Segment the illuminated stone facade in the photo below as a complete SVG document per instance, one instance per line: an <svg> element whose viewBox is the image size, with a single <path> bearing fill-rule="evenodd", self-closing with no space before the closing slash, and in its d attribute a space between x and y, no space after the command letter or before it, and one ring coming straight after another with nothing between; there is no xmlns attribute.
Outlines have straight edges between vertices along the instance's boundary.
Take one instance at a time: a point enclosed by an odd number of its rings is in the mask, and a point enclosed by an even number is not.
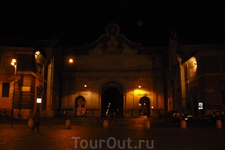
<svg viewBox="0 0 225 150"><path fill-rule="evenodd" d="M63 48L62 53L64 57L62 88L62 98L61 111L67 111L69 116L81 116L83 111L80 111L80 105L77 104L79 98L83 98L83 107L86 111L83 115L96 117L105 116L132 117L138 117L142 115L152 116L156 116L165 111L164 96L164 72L163 59L164 55L167 50L166 47L146 48L143 47L139 44L129 41L124 35L119 33L119 27L115 24L109 24L106 28L106 33L101 36L98 40L81 48ZM72 64L68 61L72 59Z"/></svg>
<svg viewBox="0 0 225 150"><path fill-rule="evenodd" d="M0 51L0 116L5 108L9 117L13 111L14 118L18 118L19 111L23 119L29 118L36 109L41 109L41 117L51 117L61 115L75 116L112 117L135 117L146 116L157 117L165 111L178 110L191 113L198 118L213 111L224 109L225 103L225 45L220 44L190 45L184 45L178 44L178 40L175 32L172 32L168 46L164 47L143 47L141 44L130 41L124 35L120 33L120 29L117 24L111 23L106 28L105 33L100 36L98 40L82 47L63 47L55 40L36 40L38 46L24 44L24 46L9 46L1 45ZM14 57L17 60L16 65L12 66L11 62ZM42 99L41 103L37 103L37 98Z"/></svg>

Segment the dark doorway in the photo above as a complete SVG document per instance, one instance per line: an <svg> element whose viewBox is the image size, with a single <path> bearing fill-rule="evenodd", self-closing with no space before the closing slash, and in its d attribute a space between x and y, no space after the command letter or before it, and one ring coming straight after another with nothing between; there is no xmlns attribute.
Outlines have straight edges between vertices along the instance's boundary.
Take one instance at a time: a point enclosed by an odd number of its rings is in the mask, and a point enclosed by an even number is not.
<svg viewBox="0 0 225 150"><path fill-rule="evenodd" d="M84 98L85 97L80 96L76 98L75 103L75 114L73 115L78 116L85 116L86 114L86 102Z"/></svg>
<svg viewBox="0 0 225 150"><path fill-rule="evenodd" d="M139 102L139 104L140 116L145 116L150 117L150 99L147 97L142 97Z"/></svg>
<svg viewBox="0 0 225 150"><path fill-rule="evenodd" d="M123 95L119 92L117 88L113 87L110 87L106 89L102 95L102 117L122 117L123 115Z"/></svg>

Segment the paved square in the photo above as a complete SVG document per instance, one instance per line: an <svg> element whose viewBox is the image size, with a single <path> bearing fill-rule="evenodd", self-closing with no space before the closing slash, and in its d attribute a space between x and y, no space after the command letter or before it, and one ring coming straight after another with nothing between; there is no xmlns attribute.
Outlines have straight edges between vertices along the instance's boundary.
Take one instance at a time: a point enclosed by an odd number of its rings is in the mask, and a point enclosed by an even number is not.
<svg viewBox="0 0 225 150"><path fill-rule="evenodd" d="M122 149L143 149L166 150L218 150L223 150L225 145L224 134L225 136L225 128L218 129L212 124L204 124L199 122L187 124L187 129L181 129L179 124L172 123L165 126L162 122L152 121L151 124L151 128L146 131L144 124L144 120L139 118L125 119L113 119L109 120L109 127L105 130L102 125L104 119L94 118L84 119L72 119L72 124L71 129L65 129L65 119L55 120L52 119L48 120L43 120L40 128L40 132L31 133L30 128L27 127L26 121L19 122L15 122L12 128L8 122L2 123L0 125L0 132L1 136L0 141L0 149L3 150L46 150L56 150L89 149L113 149L117 150Z"/></svg>

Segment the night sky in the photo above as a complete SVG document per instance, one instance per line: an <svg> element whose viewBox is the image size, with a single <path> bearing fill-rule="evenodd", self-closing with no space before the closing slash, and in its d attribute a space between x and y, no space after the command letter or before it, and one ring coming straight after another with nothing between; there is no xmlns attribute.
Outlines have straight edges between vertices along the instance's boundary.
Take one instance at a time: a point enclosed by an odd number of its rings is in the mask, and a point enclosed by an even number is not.
<svg viewBox="0 0 225 150"><path fill-rule="evenodd" d="M171 30L176 29L180 45L181 44L221 43L221 41L225 41L225 5L223 4L223 0L213 0L209 1L203 0L179 0L175 1L171 0L166 0L162 1L158 0L153 1L151 0L78 0L49 1L37 1L33 0L25 1L0 0L0 36L29 38L40 39L51 39L58 38L62 45L69 45L82 46L86 43L93 42L98 39L101 34L105 32L105 28L108 23L117 23L120 27L120 33L123 33L130 40L134 42L140 43L144 46L167 46Z"/></svg>

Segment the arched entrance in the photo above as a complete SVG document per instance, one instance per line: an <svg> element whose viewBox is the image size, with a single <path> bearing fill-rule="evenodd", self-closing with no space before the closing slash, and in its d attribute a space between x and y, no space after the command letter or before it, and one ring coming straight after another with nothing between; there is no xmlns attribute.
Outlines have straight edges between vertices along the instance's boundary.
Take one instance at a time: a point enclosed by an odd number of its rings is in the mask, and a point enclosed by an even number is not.
<svg viewBox="0 0 225 150"><path fill-rule="evenodd" d="M76 98L75 103L75 116L85 116L86 112L86 102L84 97L80 96Z"/></svg>
<svg viewBox="0 0 225 150"><path fill-rule="evenodd" d="M146 97L142 97L139 102L139 111L140 109L139 113L140 111L140 116L145 116L150 117L150 99L149 98L145 96Z"/></svg>
<svg viewBox="0 0 225 150"><path fill-rule="evenodd" d="M101 111L102 117L123 117L123 91L121 87L118 83L114 82L110 82L106 84L105 84L102 90L102 113Z"/></svg>

